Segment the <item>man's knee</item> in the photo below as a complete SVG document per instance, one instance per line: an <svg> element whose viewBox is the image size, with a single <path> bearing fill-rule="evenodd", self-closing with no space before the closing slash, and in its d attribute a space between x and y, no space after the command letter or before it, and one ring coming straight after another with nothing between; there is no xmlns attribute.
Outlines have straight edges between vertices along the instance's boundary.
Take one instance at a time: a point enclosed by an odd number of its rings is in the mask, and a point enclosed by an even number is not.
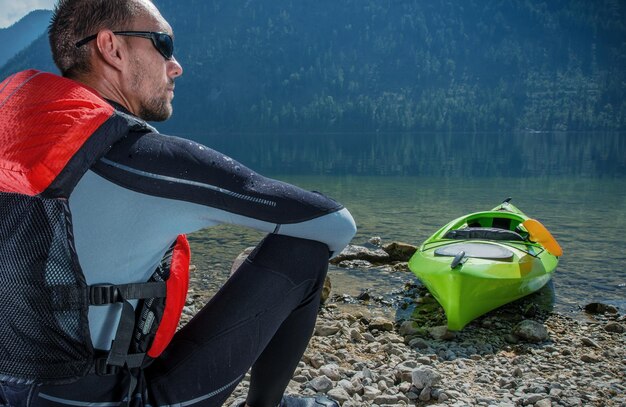
<svg viewBox="0 0 626 407"><path fill-rule="evenodd" d="M293 280L309 280L313 279L321 283L325 277L328 265L328 261L330 253L327 245L321 242L282 235L270 234L252 251L247 260L258 266L285 273Z"/></svg>

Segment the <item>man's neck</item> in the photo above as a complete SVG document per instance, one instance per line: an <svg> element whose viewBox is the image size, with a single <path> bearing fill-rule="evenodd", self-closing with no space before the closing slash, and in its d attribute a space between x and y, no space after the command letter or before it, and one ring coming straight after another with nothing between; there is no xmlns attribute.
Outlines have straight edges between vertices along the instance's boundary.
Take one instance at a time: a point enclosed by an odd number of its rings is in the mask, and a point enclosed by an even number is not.
<svg viewBox="0 0 626 407"><path fill-rule="evenodd" d="M104 77L104 76L96 74L78 76L72 79L89 87L95 90L99 96L110 102L113 106L125 112L136 116L136 114L132 112L130 103L124 96L119 86Z"/></svg>
<svg viewBox="0 0 626 407"><path fill-rule="evenodd" d="M104 98L105 100L117 110L123 111L121 112L137 117L133 113L129 111L126 107L119 103L113 100L106 98Z"/></svg>

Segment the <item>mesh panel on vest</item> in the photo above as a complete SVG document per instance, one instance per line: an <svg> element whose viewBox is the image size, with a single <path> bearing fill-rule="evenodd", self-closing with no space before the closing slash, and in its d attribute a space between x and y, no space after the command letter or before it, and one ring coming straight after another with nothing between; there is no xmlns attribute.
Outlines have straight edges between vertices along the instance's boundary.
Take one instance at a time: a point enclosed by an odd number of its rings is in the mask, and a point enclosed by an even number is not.
<svg viewBox="0 0 626 407"><path fill-rule="evenodd" d="M93 351L89 335L87 319L88 303L86 285L72 246L71 223L67 201L58 199L48 199L11 193L0 192L0 316L0 375L3 379L55 383L70 382L85 374L93 362Z"/></svg>

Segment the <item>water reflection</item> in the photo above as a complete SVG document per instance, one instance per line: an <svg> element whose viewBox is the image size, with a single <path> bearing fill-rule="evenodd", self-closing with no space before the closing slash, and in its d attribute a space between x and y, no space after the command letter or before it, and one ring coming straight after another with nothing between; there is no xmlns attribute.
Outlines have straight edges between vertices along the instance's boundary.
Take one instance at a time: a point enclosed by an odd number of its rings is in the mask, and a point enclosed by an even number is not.
<svg viewBox="0 0 626 407"><path fill-rule="evenodd" d="M257 171L273 173L307 174L408 176L467 177L503 176L511 177L579 176L584 177L626 177L626 135L618 133L519 133L505 134L483 133L413 133L381 134L343 133L339 134L279 134L185 135L225 153Z"/></svg>

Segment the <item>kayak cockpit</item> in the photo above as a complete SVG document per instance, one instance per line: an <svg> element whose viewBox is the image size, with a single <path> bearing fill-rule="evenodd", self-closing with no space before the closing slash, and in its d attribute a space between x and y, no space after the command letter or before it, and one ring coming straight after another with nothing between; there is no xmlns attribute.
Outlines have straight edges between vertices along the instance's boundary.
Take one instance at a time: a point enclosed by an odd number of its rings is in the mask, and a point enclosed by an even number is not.
<svg viewBox="0 0 626 407"><path fill-rule="evenodd" d="M476 240L521 241L525 240L520 234L514 231L493 227L468 227L449 231L442 237L446 239L463 240L468 240L472 239Z"/></svg>
<svg viewBox="0 0 626 407"><path fill-rule="evenodd" d="M464 257L471 258L476 258L506 262L511 262L514 257L514 253L510 250L499 245L480 242L461 242L450 244L437 248L434 252L435 256L456 257L460 252L464 252Z"/></svg>

